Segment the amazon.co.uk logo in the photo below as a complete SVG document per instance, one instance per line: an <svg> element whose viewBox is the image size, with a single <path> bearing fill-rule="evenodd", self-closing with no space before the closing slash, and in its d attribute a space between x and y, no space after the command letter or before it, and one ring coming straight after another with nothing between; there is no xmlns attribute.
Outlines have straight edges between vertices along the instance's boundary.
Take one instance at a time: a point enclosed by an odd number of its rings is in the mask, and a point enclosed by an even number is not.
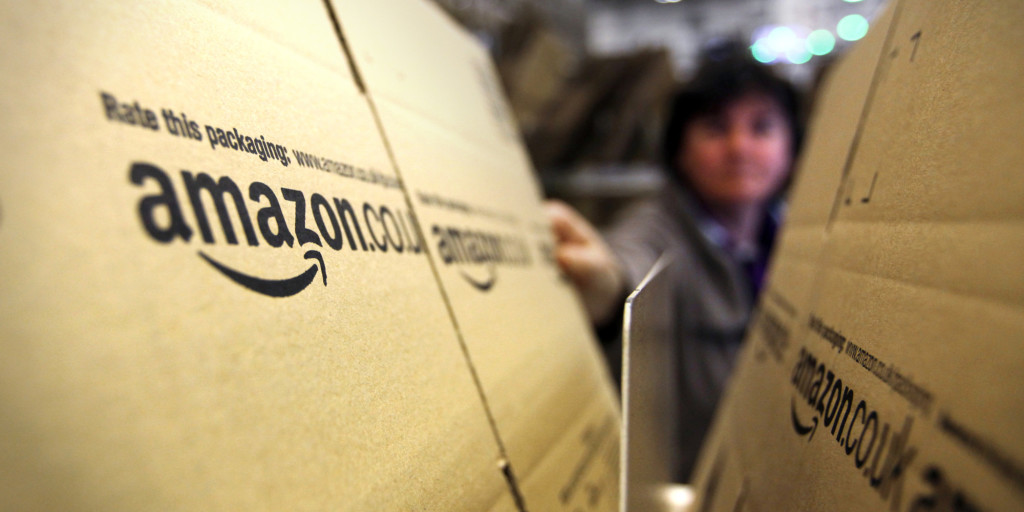
<svg viewBox="0 0 1024 512"><path fill-rule="evenodd" d="M899 510L906 474L917 454L917 448L910 443L914 416L906 415L901 426L886 421L887 411L873 407L864 393L856 391L849 380L845 384L840 375L803 346L790 380L796 394L791 399L790 419L795 433L811 442L818 431L826 446L814 454L823 457L846 457L848 466L856 468L852 474L862 476L881 499L890 503L890 510ZM805 419L807 409L811 409L809 419Z"/></svg>
<svg viewBox="0 0 1024 512"><path fill-rule="evenodd" d="M532 263L527 243L522 238L511 235L504 235L471 229L465 229L435 225L430 229L437 242L437 255L445 265L458 265L459 275L477 290L485 292L490 291L497 281L497 269L498 265L525 266Z"/></svg>
<svg viewBox="0 0 1024 512"><path fill-rule="evenodd" d="M129 169L129 181L141 187L152 181L159 187L156 193L142 197L138 204L138 214L147 233L158 242L171 243L178 239L188 243L197 228L205 244L212 245L216 243L207 208L211 205L221 227L221 240L228 245L240 245L235 228L237 222L248 246L266 244L274 248L295 247L306 248L303 258L314 262L294 276L281 278L259 277L255 271L243 272L199 250L198 256L230 280L255 292L274 297L287 297L303 291L320 275L323 283L327 286L327 271L321 251L329 249L402 254L419 254L423 250L411 217L401 210L364 202L358 207L346 199L334 198L330 200L316 192L308 196L300 190L279 188L280 196L293 214L289 223L277 191L262 182L252 182L248 188L248 204L239 185L225 175L216 180L206 173L193 174L186 170L181 171L182 184L190 205L193 223L186 221L185 212L170 176L157 166L136 161Z"/></svg>

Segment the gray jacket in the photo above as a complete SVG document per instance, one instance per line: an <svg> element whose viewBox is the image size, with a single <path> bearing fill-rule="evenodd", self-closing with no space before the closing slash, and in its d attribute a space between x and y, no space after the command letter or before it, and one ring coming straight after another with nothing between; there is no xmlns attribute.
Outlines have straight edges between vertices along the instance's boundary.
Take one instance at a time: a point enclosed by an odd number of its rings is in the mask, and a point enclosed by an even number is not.
<svg viewBox="0 0 1024 512"><path fill-rule="evenodd" d="M675 391L678 410L675 418L678 446L677 481L687 482L718 402L731 372L749 320L753 303L750 281L741 267L723 246L721 229L703 213L689 193L672 183L655 197L628 207L606 233L606 240L622 262L631 289L637 285L662 253L670 253L675 259L664 277L671 280L673 318L669 319L671 351L678 360L677 373L670 378L679 385Z"/></svg>

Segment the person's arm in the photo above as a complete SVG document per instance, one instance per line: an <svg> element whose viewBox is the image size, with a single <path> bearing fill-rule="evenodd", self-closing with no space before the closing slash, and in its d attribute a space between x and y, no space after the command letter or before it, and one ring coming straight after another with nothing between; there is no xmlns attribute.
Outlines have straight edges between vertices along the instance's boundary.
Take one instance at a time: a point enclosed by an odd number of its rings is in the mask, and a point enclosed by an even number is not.
<svg viewBox="0 0 1024 512"><path fill-rule="evenodd" d="M563 202L551 200L544 205L552 225L556 239L555 258L563 272L572 280L582 299L586 310L592 322L598 326L606 324L621 308L626 285L621 264L595 228L582 215Z"/></svg>

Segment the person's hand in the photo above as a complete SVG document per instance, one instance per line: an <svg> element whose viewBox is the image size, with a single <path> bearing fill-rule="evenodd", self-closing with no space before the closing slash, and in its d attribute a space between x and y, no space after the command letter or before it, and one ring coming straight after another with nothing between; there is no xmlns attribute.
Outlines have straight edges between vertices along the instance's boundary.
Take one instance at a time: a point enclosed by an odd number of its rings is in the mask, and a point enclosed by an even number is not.
<svg viewBox="0 0 1024 512"><path fill-rule="evenodd" d="M545 209L553 228L556 242L555 258L562 271L571 279L582 299L586 310L592 322L599 326L611 318L616 308L623 306L620 302L624 294L625 281L622 269L617 259L598 232L584 217L571 207L561 201L552 200L545 202Z"/></svg>

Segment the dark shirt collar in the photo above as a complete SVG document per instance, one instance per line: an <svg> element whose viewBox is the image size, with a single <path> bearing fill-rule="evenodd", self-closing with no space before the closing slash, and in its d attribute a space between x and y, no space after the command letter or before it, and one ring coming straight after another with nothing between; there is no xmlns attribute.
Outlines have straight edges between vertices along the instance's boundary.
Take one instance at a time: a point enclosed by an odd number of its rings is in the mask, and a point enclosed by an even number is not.
<svg viewBox="0 0 1024 512"><path fill-rule="evenodd" d="M710 244L720 250L744 271L753 296L758 294L762 285L770 254L775 241L777 232L785 213L784 203L779 200L772 201L768 206L755 244L737 245L722 224L712 216L691 191L681 188L678 192L684 215L688 215L702 235Z"/></svg>
<svg viewBox="0 0 1024 512"><path fill-rule="evenodd" d="M784 214L784 202L776 200L771 202L766 210L765 215L756 244L747 244L739 245L735 243L727 229L716 219L710 213L690 191L684 189L680 191L683 200L682 207L694 222L700 232L710 243L738 261L749 261L757 259L766 258L774 242L775 236Z"/></svg>

